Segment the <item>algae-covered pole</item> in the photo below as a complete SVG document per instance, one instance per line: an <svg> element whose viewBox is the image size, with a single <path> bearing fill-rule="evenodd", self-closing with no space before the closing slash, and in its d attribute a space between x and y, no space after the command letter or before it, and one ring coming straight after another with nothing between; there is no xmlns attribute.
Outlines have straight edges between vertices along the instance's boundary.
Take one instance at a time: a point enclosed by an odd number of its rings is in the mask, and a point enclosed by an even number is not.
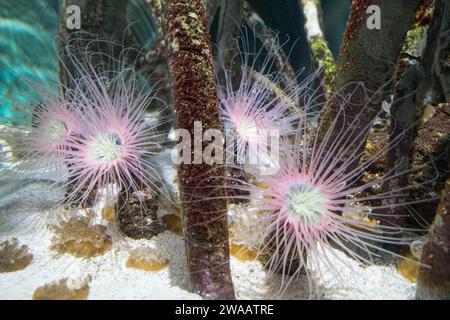
<svg viewBox="0 0 450 320"><path fill-rule="evenodd" d="M185 232L190 279L193 288L206 298L217 299L234 299L234 293L229 264L229 246L227 216L227 203L225 199L224 178L226 168L207 164L203 160L202 164L180 164L178 171L181 195L184 204ZM186 129L191 135L191 146L194 146L194 121L201 121L203 131L209 129L220 129L218 102L214 80L213 63L205 10L202 0L168 0L166 15L169 66L172 79L172 90L176 111L178 128ZM202 150L208 145L203 143ZM190 156L194 156L193 149Z"/></svg>
<svg viewBox="0 0 450 320"><path fill-rule="evenodd" d="M165 0L148 0L147 2L150 8L154 19L158 29L158 34L161 33L161 23L163 7L163 1Z"/></svg>
<svg viewBox="0 0 450 320"><path fill-rule="evenodd" d="M331 92L334 87L334 81L336 69L334 58L329 48L323 32L322 17L322 12L320 2L319 0L297 0L299 5L302 9L305 20L305 29L312 57L316 66L322 70L321 74L326 92Z"/></svg>
<svg viewBox="0 0 450 320"><path fill-rule="evenodd" d="M450 208L450 180L449 178L443 191L441 201L429 235L425 244L422 250L421 262L422 262L419 273L419 279L416 294L416 299L450 299Z"/></svg>
<svg viewBox="0 0 450 320"><path fill-rule="evenodd" d="M340 97L346 94L351 94L350 99L344 113L339 115L331 136L332 140L342 134L342 129L348 129L356 137L374 118L381 108L382 101L385 97L394 73L396 61L402 47L407 32L411 26L420 0L353 0L337 65L335 91L340 92L328 101L322 116L321 137L326 132L340 110ZM352 121L353 128L348 128L348 119L358 118L358 121ZM355 157L354 164L358 163L359 157ZM370 99L366 98L368 91ZM353 141L353 135L348 140ZM364 90L359 84L363 83Z"/></svg>

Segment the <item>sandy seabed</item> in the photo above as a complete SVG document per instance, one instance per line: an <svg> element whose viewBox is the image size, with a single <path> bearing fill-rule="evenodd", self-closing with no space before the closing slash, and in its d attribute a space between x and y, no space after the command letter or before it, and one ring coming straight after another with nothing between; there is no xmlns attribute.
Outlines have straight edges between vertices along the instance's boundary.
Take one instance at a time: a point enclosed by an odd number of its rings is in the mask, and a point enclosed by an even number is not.
<svg viewBox="0 0 450 320"><path fill-rule="evenodd" d="M149 240L140 240L118 239L113 242L113 248L101 256L89 259L81 259L65 254L58 254L49 249L53 233L45 226L54 219L55 211L46 210L62 195L50 189L45 183L38 183L21 186L13 182L0 184L0 243L16 237L21 245L26 244L33 255L33 261L24 269L16 272L0 273L0 299L31 299L35 290L45 284L68 278L72 280L90 278L88 299L202 299L199 295L189 292L187 288L187 273L185 255L185 246L182 237L168 230ZM320 278L315 281L320 290L320 299L414 299L415 284L409 282L400 275L394 267L382 266L363 266L336 250L330 257L335 270L330 270L323 266ZM281 276L269 275L259 261L240 261L232 256L231 261L232 273L237 299L305 299L310 297L310 291L306 277L294 281L282 295L279 291L282 283ZM169 266L158 272L150 272L129 268L125 266L130 249L144 246L151 247L169 259Z"/></svg>

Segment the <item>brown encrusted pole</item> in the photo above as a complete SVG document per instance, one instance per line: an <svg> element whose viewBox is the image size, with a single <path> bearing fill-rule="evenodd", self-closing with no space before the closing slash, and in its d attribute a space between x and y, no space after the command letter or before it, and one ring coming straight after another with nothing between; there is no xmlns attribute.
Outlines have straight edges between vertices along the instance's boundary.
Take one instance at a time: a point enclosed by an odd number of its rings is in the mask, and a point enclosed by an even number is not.
<svg viewBox="0 0 450 320"><path fill-rule="evenodd" d="M339 106L342 95L351 94L350 99L344 113L340 115L331 136L331 143L340 136L342 136L342 130L347 129L350 119L359 118L353 124L352 133L349 141L353 141L374 118L381 109L382 100L387 96L390 82L394 76L395 65L407 32L411 27L416 10L421 1L417 0L353 0L338 60L335 89L339 94L329 100L322 115L321 136L323 137L340 110ZM370 16L367 12L370 5L377 5L380 9L381 29L369 28L367 22ZM367 98L365 90L356 85L363 82L365 89L369 91L370 102ZM354 165L358 163L360 156L355 156Z"/></svg>
<svg viewBox="0 0 450 320"><path fill-rule="evenodd" d="M184 207L185 233L189 273L193 289L206 298L215 299L235 299L229 263L229 246L227 216L227 205L224 183L225 171L223 166L209 165L203 162L202 164L180 164L178 171L181 195ZM214 79L212 53L204 4L202 0L168 0L166 15L169 66L172 79L172 88L177 118L178 127L188 130L191 135L191 146L194 146L194 121L201 121L203 132L208 129L221 129L218 106L218 101ZM208 145L204 141L202 151ZM194 157L194 149L190 156Z"/></svg>
<svg viewBox="0 0 450 320"><path fill-rule="evenodd" d="M441 201L434 221L430 233L427 238L427 241L423 248L421 260L423 265L420 267L418 284L416 294L416 299L450 299L450 180L449 178L443 191Z"/></svg>

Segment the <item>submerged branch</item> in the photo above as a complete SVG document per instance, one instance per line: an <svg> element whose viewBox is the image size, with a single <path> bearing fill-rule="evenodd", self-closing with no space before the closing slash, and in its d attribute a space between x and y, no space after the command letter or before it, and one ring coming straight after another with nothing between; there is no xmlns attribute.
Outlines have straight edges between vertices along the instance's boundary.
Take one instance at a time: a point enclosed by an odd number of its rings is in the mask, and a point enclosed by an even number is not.
<svg viewBox="0 0 450 320"><path fill-rule="evenodd" d="M433 1L427 0L423 0L416 13L413 26L408 32L396 68L396 84L393 102L390 108L390 116L389 145L385 170L386 173L390 172L398 177L389 180L385 187L389 190L393 190L404 187L408 184L408 180L413 148L413 139L416 134L416 128L415 124L417 112L422 108L422 101L418 98L417 89L419 87L421 79L421 70L420 66L422 53L426 39L427 30L430 23L433 10ZM389 225L394 225L402 228L406 227L408 214L404 206L393 206L388 210L388 214L382 223ZM407 201L408 195L403 196L395 199L386 200L386 203L398 204ZM396 168L392 173L392 168Z"/></svg>
<svg viewBox="0 0 450 320"><path fill-rule="evenodd" d="M218 50L224 57L225 64L232 59L231 58L234 54L236 47L235 42L235 38L239 33L243 10L243 2L240 0L224 0L221 5L219 19L217 35Z"/></svg>
<svg viewBox="0 0 450 320"><path fill-rule="evenodd" d="M265 47L267 51L273 53L275 58L275 65L277 69L285 75L286 86L293 86L297 85L297 81L295 72L290 63L288 57L283 50L284 49L279 46L279 42L275 34L268 28L263 20L249 5L246 0L244 7L244 15L246 23Z"/></svg>
<svg viewBox="0 0 450 320"><path fill-rule="evenodd" d="M208 24L210 30L213 23L213 22L222 1L220 0L204 0L207 14Z"/></svg>
<svg viewBox="0 0 450 320"><path fill-rule="evenodd" d="M439 77L443 95L444 95L447 103L450 103L450 5L449 1L443 1L446 2L441 4L444 6L442 22L438 43L437 55L435 63L435 67L437 76Z"/></svg>
<svg viewBox="0 0 450 320"><path fill-rule="evenodd" d="M437 30L441 30L445 1L435 0L433 15L427 33L426 45L423 51L420 66L422 81L416 93L417 99L416 114L420 114L420 121L418 121L416 135L412 144L411 168L422 168L417 172L410 172L408 179L408 184L420 186L411 192L411 200L426 196L430 197L438 195L444 187L445 182L450 173L450 104L443 103L446 98L439 92L440 82L435 66L439 62L436 48L439 44L435 41ZM432 222L438 203L429 201L416 204L412 208L420 215L420 219L428 224ZM423 181L433 180L433 183L424 185Z"/></svg>
<svg viewBox="0 0 450 320"><path fill-rule="evenodd" d="M420 266L419 277L416 294L416 299L450 299L450 208L450 179L448 179L442 194L441 200L432 227L422 251L421 260L422 265Z"/></svg>
<svg viewBox="0 0 450 320"><path fill-rule="evenodd" d="M329 142L335 141L346 129L349 134L348 141L353 141L360 132L368 127L381 108L382 101L389 93L397 59L403 45L405 37L412 24L420 0L354 0L352 4L337 65L335 92L339 93L328 100L322 114L320 136L323 138L333 122L336 121L330 136ZM369 17L367 10L370 5L377 5L381 10L381 17L382 21L380 30L368 28L367 21ZM348 95L349 100L343 112L341 112L341 97ZM355 156L354 164L347 169L351 170L359 161L360 157ZM362 154L360 150L355 150L357 154Z"/></svg>
<svg viewBox="0 0 450 320"><path fill-rule="evenodd" d="M254 70L250 70L253 79L259 83L263 84L269 88L272 94L276 97L281 100L283 100L288 104L290 109L292 113L296 113L298 110L297 102L287 95L283 89L266 76L263 74L259 72Z"/></svg>
<svg viewBox="0 0 450 320"><path fill-rule="evenodd" d="M129 4L128 0L63 0L60 6L59 41L59 71L61 83L65 87L71 87L74 80L81 76L79 68L75 65L74 60L78 60L81 64L90 65L96 73L109 77L113 77L119 65L129 65L139 69L139 65L142 60L140 54L141 45L136 42L137 37L135 28L128 24L126 12ZM73 5L80 7L80 29L74 28L67 23L71 16L66 10Z"/></svg>
<svg viewBox="0 0 450 320"><path fill-rule="evenodd" d="M157 33L156 37L162 36L162 21L163 1L165 0L147 0L147 1L155 23L157 27Z"/></svg>
<svg viewBox="0 0 450 320"><path fill-rule="evenodd" d="M305 18L305 29L312 57L317 68L321 69L321 75L326 92L331 92L334 87L336 68L334 58L328 46L328 44L324 36L322 18L322 10L319 0L297 0L300 8L302 8L303 14Z"/></svg>
<svg viewBox="0 0 450 320"><path fill-rule="evenodd" d="M218 77L221 86L225 87L224 78L225 80L225 70L231 70L233 75L233 82L238 82L241 76L241 69L238 61L233 58L238 50L238 46L236 40L236 38L239 34L241 24L243 9L243 2L239 0L224 0L220 8L217 36L217 49L218 51L216 64L218 72Z"/></svg>

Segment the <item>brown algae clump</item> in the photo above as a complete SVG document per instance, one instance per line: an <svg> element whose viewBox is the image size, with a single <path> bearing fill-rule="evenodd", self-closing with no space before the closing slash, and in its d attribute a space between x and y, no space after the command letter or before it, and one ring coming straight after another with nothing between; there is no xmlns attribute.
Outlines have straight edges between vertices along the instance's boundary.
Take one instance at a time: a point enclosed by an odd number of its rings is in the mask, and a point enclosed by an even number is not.
<svg viewBox="0 0 450 320"><path fill-rule="evenodd" d="M85 277L87 278L74 280L66 278L61 279L57 281L43 285L35 290L32 297L33 300L86 300L88 296L89 292L89 284L92 278L88 277Z"/></svg>
<svg viewBox="0 0 450 320"><path fill-rule="evenodd" d="M75 216L67 219L63 219L56 225L49 226L54 233L50 249L62 254L67 253L79 258L90 258L102 255L106 252L111 249L112 245L111 237L106 234L107 228L102 225L93 225L88 217Z"/></svg>
<svg viewBox="0 0 450 320"><path fill-rule="evenodd" d="M0 272L13 272L21 270L28 266L32 260L33 256L28 250L28 247L25 245L20 246L17 239L13 238L12 240L7 240L0 244Z"/></svg>
<svg viewBox="0 0 450 320"><path fill-rule="evenodd" d="M131 250L129 254L128 258L125 265L129 268L134 268L146 271L152 272L156 272L161 270L165 268L169 265L169 260L161 255L162 254L157 253L155 249L147 247L138 247L138 248Z"/></svg>

